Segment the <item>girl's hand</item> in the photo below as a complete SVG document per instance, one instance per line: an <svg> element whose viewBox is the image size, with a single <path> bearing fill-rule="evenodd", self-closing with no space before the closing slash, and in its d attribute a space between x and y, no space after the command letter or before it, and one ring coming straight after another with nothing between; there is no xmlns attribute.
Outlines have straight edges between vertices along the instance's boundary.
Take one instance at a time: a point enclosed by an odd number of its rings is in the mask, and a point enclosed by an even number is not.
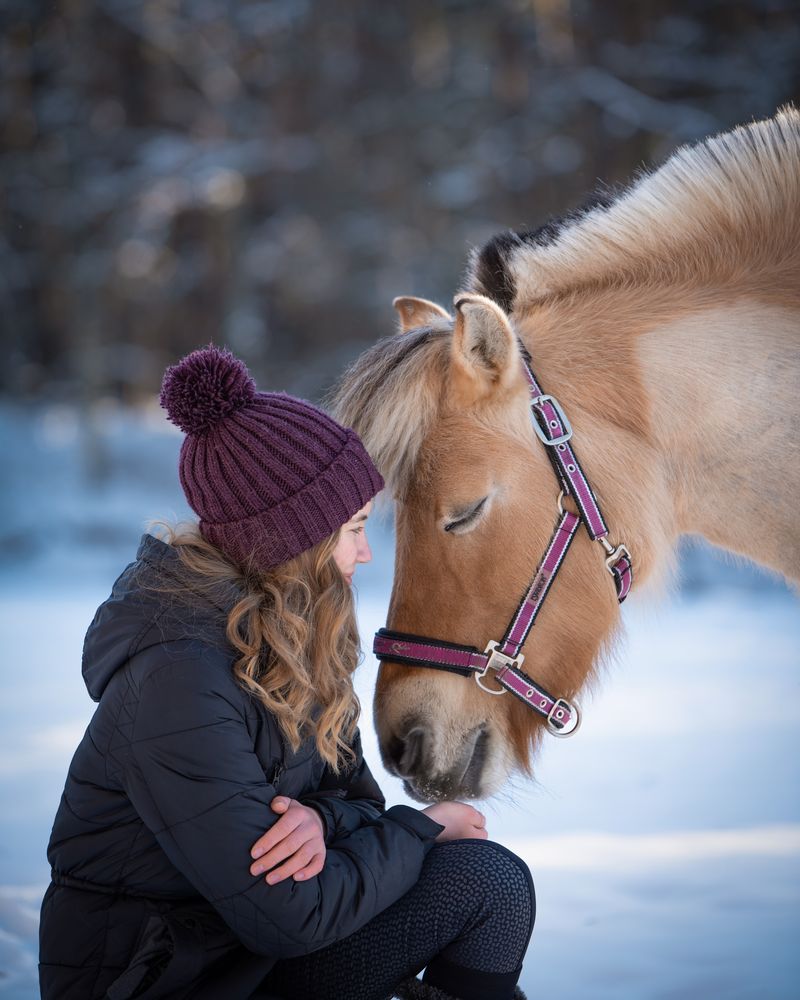
<svg viewBox="0 0 800 1000"><path fill-rule="evenodd" d="M486 820L482 813L470 805L456 801L445 801L429 806L421 811L446 828L437 836L436 841L444 841L460 839L487 839Z"/></svg>
<svg viewBox="0 0 800 1000"><path fill-rule="evenodd" d="M323 819L317 811L285 796L276 796L269 806L280 815L280 819L251 847L251 856L256 859L250 868L250 874L258 875L269 870L265 880L268 884L273 885L291 876L300 881L316 876L322 871L326 855Z"/></svg>

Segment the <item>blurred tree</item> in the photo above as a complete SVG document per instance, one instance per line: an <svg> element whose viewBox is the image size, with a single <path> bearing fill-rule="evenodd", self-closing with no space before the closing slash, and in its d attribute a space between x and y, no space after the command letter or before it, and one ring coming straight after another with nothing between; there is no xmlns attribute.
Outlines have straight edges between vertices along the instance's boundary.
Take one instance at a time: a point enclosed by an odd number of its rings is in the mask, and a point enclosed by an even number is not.
<svg viewBox="0 0 800 1000"><path fill-rule="evenodd" d="M108 394L130 401L155 391L164 365L208 340L227 343L251 363L262 385L317 396L363 345L391 328L389 302L395 294L413 293L446 300L456 288L467 248L500 228L535 224L580 202L598 182L623 183L640 165L661 160L675 145L771 112L798 94L800 25L794 0L753 0L749 3L598 0L413 0L398 6L359 0L53 0L5 0L0 39L0 305L3 391L89 401Z"/></svg>

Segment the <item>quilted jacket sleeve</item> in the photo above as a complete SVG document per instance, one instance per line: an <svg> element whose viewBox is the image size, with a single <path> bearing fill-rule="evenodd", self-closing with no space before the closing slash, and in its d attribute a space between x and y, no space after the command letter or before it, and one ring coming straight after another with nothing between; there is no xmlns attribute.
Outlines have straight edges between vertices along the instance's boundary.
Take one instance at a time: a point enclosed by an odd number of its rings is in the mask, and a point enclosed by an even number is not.
<svg viewBox="0 0 800 1000"><path fill-rule="evenodd" d="M411 807L397 806L368 820L329 849L322 874L304 883L288 879L272 887L249 873L250 847L278 818L268 806L275 794L256 756L233 678L211 656L202 655L172 660L152 672L143 683L130 736L130 751L122 780L132 803L173 864L219 912L245 946L254 952L279 958L309 953L352 933L406 892L417 881L424 857L442 827Z"/></svg>
<svg viewBox="0 0 800 1000"><path fill-rule="evenodd" d="M326 827L325 841L329 845L352 833L365 824L380 817L385 812L385 799L362 754L360 734L357 730L352 744L356 759L351 769L338 775L327 767L318 790L299 797L302 803L316 808L323 817Z"/></svg>

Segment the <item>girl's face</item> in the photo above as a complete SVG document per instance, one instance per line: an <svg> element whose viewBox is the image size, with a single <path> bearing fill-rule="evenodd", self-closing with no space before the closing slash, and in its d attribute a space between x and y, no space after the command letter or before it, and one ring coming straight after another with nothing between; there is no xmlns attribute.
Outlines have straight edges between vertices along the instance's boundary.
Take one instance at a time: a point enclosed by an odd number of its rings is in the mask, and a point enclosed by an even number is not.
<svg viewBox="0 0 800 1000"><path fill-rule="evenodd" d="M353 575L358 564L370 562L372 555L366 535L366 521L371 511L373 502L371 500L356 513L341 529L340 536L333 553L334 559L348 584L352 584Z"/></svg>

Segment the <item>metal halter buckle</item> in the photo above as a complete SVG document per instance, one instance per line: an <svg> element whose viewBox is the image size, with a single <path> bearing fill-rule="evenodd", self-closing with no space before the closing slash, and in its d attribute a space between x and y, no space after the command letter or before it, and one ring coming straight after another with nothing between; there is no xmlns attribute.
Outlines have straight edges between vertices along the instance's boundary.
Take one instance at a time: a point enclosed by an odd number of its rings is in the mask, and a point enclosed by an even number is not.
<svg viewBox="0 0 800 1000"><path fill-rule="evenodd" d="M561 738L567 738L575 734L579 728L581 723L581 717L579 709L574 705L559 697L554 703L553 706L547 716L546 724L550 733L556 737ZM569 713L574 720L574 725L566 731L564 727L558 728L555 723L565 711Z"/></svg>
<svg viewBox="0 0 800 1000"><path fill-rule="evenodd" d="M613 566L624 554L631 563L631 556L629 551L625 545L621 544L614 548L605 537L600 537L596 539L602 546L608 555L605 561L606 569L613 576Z"/></svg>
<svg viewBox="0 0 800 1000"><path fill-rule="evenodd" d="M548 437L535 417L532 421L534 428L540 440L547 446L556 446L564 443L572 437L573 431L570 423L557 399L551 395L547 394L542 394L530 400L530 407L541 406L545 401L549 401L556 413L561 423L565 430L563 434L552 438Z"/></svg>
<svg viewBox="0 0 800 1000"><path fill-rule="evenodd" d="M483 652L488 656L486 667L478 674L473 675L477 684L482 690L491 695L500 696L506 693L506 688L493 689L485 685L483 681L490 669L497 671L506 669L513 666L519 667L524 660L524 655L520 654L516 658L510 657L499 650L499 643L495 641L490 641Z"/></svg>

